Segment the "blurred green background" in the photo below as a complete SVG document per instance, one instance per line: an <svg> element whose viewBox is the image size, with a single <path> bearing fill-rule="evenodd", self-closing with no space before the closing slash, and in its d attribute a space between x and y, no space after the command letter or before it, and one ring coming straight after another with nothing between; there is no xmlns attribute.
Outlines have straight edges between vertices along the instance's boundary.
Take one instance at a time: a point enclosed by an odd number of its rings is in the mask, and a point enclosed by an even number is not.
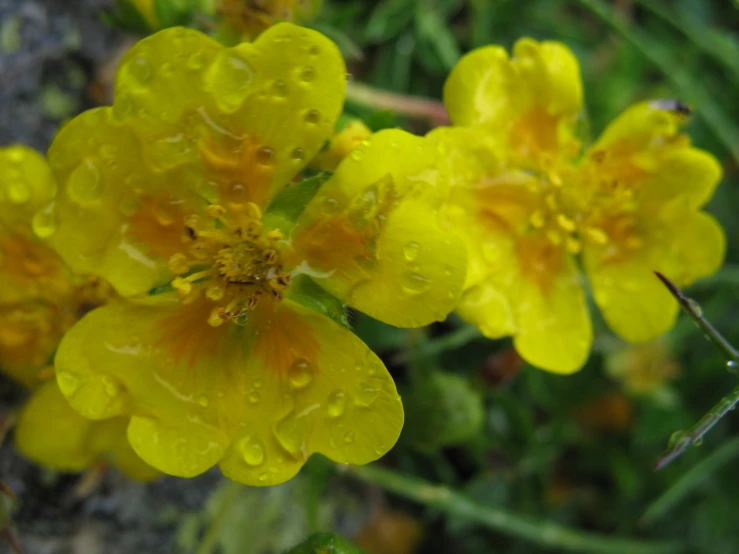
<svg viewBox="0 0 739 554"><path fill-rule="evenodd" d="M268 490L248 489L212 478L147 485L140 494L159 496L157 522L164 531L154 550L138 545L141 552L278 553L314 531L337 531L372 554L448 553L639 552L738 553L739 473L739 417L732 412L709 433L701 447L693 447L664 470L655 473L654 465L674 431L688 428L737 385L737 376L727 371L726 360L685 315L663 341L634 350L616 339L597 318L594 352L583 371L565 378L525 366L506 341L489 342L454 318L424 330L397 330L360 315L352 316L355 332L381 355L395 377L406 407L407 423L398 445L374 468L345 470L315 456L293 482ZM734 344L739 346L739 226L739 3L726 0L386 0L379 2L325 0L322 12L310 25L334 39L345 54L353 82L405 95L439 99L445 77L464 52L493 42L509 48L521 36L565 42L579 57L584 85L589 135L594 138L605 125L633 102L651 98L680 98L696 111L687 129L695 144L720 158L725 177L707 209L722 222L729 243L724 269L687 291L702 305L704 314ZM350 97L346 112L364 119L373 130L397 125L423 134L429 123L374 109ZM21 510L15 525L36 534L45 512ZM181 502L169 489L189 490L205 502ZM143 524L133 516L115 532L137 533ZM78 107L94 103L87 88ZM98 504L87 515L101 518Z"/></svg>

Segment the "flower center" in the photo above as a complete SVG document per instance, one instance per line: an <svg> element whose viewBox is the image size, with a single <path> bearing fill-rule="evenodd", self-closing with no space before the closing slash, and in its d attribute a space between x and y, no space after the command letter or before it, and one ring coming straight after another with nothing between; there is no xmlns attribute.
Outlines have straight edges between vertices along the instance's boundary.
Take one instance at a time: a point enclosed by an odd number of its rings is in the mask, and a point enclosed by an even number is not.
<svg viewBox="0 0 739 554"><path fill-rule="evenodd" d="M169 260L169 269L178 276L171 283L183 303L189 304L203 295L214 304L207 321L214 327L229 321L239 325L245 325L249 314L264 297L280 301L292 278L283 268L283 262L280 246L283 236L279 230L264 232L261 211L255 203L248 203L245 210L236 213L233 219L225 218L226 210L220 205L210 205L206 211L207 220L193 214L185 219L185 225L191 240L189 250L172 255Z"/></svg>

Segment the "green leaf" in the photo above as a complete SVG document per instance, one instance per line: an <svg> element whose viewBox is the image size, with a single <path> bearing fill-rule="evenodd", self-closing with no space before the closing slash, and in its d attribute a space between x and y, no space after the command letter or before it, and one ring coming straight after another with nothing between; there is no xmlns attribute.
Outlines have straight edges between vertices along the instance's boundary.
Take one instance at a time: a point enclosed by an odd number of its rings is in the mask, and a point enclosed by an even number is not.
<svg viewBox="0 0 739 554"><path fill-rule="evenodd" d="M326 171L318 173L295 183L290 184L278 193L267 209L265 215L266 218L276 218L284 221L276 226L284 232L289 230L321 187L331 176L332 172Z"/></svg>
<svg viewBox="0 0 739 554"><path fill-rule="evenodd" d="M378 4L373 11L366 25L365 35L365 39L369 42L381 43L397 36L410 24L413 19L415 2L412 0L386 0Z"/></svg>
<svg viewBox="0 0 739 554"><path fill-rule="evenodd" d="M328 317L346 328L350 327L349 320L345 304L322 288L306 275L298 275L292 281L291 285L287 290L287 298Z"/></svg>
<svg viewBox="0 0 739 554"><path fill-rule="evenodd" d="M101 17L111 27L140 34L147 34L150 30L149 25L141 13L127 0L118 0L112 12L102 12Z"/></svg>

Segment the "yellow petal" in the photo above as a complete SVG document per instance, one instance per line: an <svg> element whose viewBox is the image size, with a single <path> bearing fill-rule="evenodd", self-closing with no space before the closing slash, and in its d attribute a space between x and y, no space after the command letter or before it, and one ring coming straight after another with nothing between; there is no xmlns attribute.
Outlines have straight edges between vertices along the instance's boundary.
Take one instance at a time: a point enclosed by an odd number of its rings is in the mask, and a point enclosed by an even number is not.
<svg viewBox="0 0 739 554"><path fill-rule="evenodd" d="M444 87L444 101L454 125L487 125L492 133L502 133L513 153L523 161L540 165L543 161L541 156L558 157L561 150L571 151L576 144L573 133L575 119L582 107L582 87L577 60L565 45L555 42L538 42L525 38L517 42L510 60L502 48L495 46L480 48L464 56L453 70Z"/></svg>
<svg viewBox="0 0 739 554"><path fill-rule="evenodd" d="M32 149L22 145L14 145L8 147L0 148L0 224L10 229L28 231L31 227L31 220L38 209L47 204L56 193L56 185L52 174L44 157Z"/></svg>
<svg viewBox="0 0 739 554"><path fill-rule="evenodd" d="M210 307L207 303L195 303L183 307L174 299L159 296L140 304L114 303L92 311L67 333L55 357L58 384L74 409L89 419L105 419L121 414L132 414L127 434L135 451L150 465L166 473L184 477L192 477L212 467L222 456L229 441L225 429L232 428L239 415L241 394L245 376L227 366L228 357L236 355L223 339L229 330L228 326L213 328L206 323Z"/></svg>
<svg viewBox="0 0 739 554"><path fill-rule="evenodd" d="M364 464L375 460L385 454L396 442L403 424L403 408L392 379L379 358L351 332L323 315L286 301L276 305L273 311L260 312L256 325L262 331L254 347L254 353L245 370L252 379L239 429L220 466L226 476L247 485L271 485L283 482L294 476L312 453L320 453L339 463ZM293 335L296 329L304 330L311 340L299 340Z"/></svg>
<svg viewBox="0 0 739 554"><path fill-rule="evenodd" d="M14 433L16 445L23 455L42 465L64 471L82 471L98 461L107 459L132 479L147 481L156 477L160 474L145 463L133 452L126 438L127 419L122 417L99 422L89 420L81 416L70 406L54 381L49 381L36 389L22 410Z"/></svg>
<svg viewBox="0 0 739 554"><path fill-rule="evenodd" d="M382 455L394 444L402 425L402 407L391 379L378 358L351 333L328 318L289 302L259 304L244 328L229 324L213 328L206 323L210 307L206 301L182 306L166 298L154 298L139 304L114 303L89 313L65 336L56 357L59 386L73 407L89 418L102 418L124 413L132 415L127 434L134 451L147 463L165 473L185 477L195 476L219 462L230 477L254 485L276 484L292 477L314 450L345 463L366 463Z"/></svg>
<svg viewBox="0 0 739 554"><path fill-rule="evenodd" d="M186 240L185 217L202 212L205 202L218 202L229 210L242 211L250 201L265 207L277 191L288 183L323 146L343 105L345 68L335 45L317 32L282 23L265 32L256 42L228 49L193 29L167 29L139 42L124 56L118 74L114 107L85 111L62 129L49 150L49 158L61 190L42 231L72 269L105 277L125 296L139 294L170 279L166 260L181 249Z"/></svg>
<svg viewBox="0 0 739 554"><path fill-rule="evenodd" d="M466 257L463 243L458 237L444 228L439 216L439 208L448 191L448 180L437 164L438 150L429 142L399 130L387 130L376 134L344 161L307 207L293 230L291 262L300 271L305 271L327 290L348 304L384 322L403 327L417 327L445 318L457 302L465 277Z"/></svg>
<svg viewBox="0 0 739 554"><path fill-rule="evenodd" d="M86 442L91 429L96 423L84 418L70 407L53 380L39 387L27 402L22 411L15 430L16 445L23 455L38 463L66 471L80 471L90 466L96 459L97 453L87 448Z"/></svg>
<svg viewBox="0 0 739 554"><path fill-rule="evenodd" d="M725 239L719 224L710 216L701 212L674 210L651 224L645 233L644 244L629 255L624 255L614 258L608 244L601 247L589 246L584 250L584 261L596 301L610 327L623 338L632 342L648 341L667 331L674 324L679 306L664 286L654 275L653 271L660 271L681 286L690 285L695 279L709 275L716 271L722 262L725 248Z"/></svg>
<svg viewBox="0 0 739 554"><path fill-rule="evenodd" d="M569 374L578 371L588 359L592 342L592 328L579 272L576 263L568 256L563 254L562 266L559 272L552 277L552 286L546 290L524 278L519 281L510 293L511 303L516 307L519 330L514 337L514 343L517 350L524 359L533 365L556 373Z"/></svg>
<svg viewBox="0 0 739 554"><path fill-rule="evenodd" d="M609 125L590 151L590 160L597 159L591 170L601 179L608 177L621 188L631 188L642 211L646 212L657 209L663 205L677 200L695 208L703 205L711 196L721 178L722 171L719 163L710 153L691 147L688 136L679 134L680 126L686 119L682 112L675 110L673 101L652 101L638 103L628 109Z"/></svg>
<svg viewBox="0 0 739 554"><path fill-rule="evenodd" d="M331 171L335 170L339 163L371 136L372 132L361 120L352 120L340 130L336 132L329 142L310 163L310 167L316 169L326 171Z"/></svg>

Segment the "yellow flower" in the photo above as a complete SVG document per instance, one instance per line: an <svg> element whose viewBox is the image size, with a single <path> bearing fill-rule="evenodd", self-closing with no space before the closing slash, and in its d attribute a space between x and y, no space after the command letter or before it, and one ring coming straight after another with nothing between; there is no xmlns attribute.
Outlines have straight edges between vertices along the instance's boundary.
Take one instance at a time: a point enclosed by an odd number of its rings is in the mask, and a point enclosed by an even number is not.
<svg viewBox="0 0 739 554"><path fill-rule="evenodd" d="M56 191L54 179L44 157L25 146L12 146L0 149L0 253L3 262L0 271L0 370L27 387L35 390L23 409L14 436L18 447L24 455L41 464L61 470L79 471L88 467L102 457L107 457L132 478L151 479L158 473L138 458L126 441L125 421L90 422L74 411L63 397L55 381L41 382L52 377L50 367L51 359L63 335L86 311L106 302L112 294L109 287L98 279L74 278L53 250L39 241L31 231L32 214L52 199ZM43 211L37 213L36 222L42 224L49 214Z"/></svg>
<svg viewBox="0 0 739 554"><path fill-rule="evenodd" d="M429 136L443 149L451 167L453 189L449 215L469 246L470 268L458 312L490 338L513 335L516 348L529 363L557 373L572 373L585 364L593 337L577 257L589 279L594 298L612 330L632 343L650 340L671 328L678 310L677 303L653 275L653 270L661 271L682 286L715 272L723 258L725 237L715 219L700 210L721 178L721 167L710 154L692 147L687 136L678 133L688 108L677 101L638 102L615 120L589 149L581 154L576 128L583 102L578 62L563 44L522 39L515 46L512 59L500 46L480 48L463 57L446 82L443 96L454 127L437 129Z"/></svg>
<svg viewBox="0 0 739 554"><path fill-rule="evenodd" d="M336 132L330 140L311 162L309 167L322 170L335 170L339 163L371 136L372 132L361 120L351 120L340 130Z"/></svg>
<svg viewBox="0 0 739 554"><path fill-rule="evenodd" d="M48 153L61 190L53 206L54 224L41 230L72 269L105 277L132 302L112 304L91 312L67 334L55 358L60 388L76 410L92 420L130 414L128 437L136 452L151 465L174 476L195 476L217 463L229 478L252 485L276 484L291 478L314 451L343 463L363 464L381 456L395 444L403 422L402 406L392 379L379 358L342 324L343 302L395 326L421 326L445 317L459 299L467 265L463 242L440 227L436 217L449 188L446 177L436 166L436 148L427 141L396 129L378 133L345 159L292 224L293 204L283 202L300 184L288 186L330 137L344 100L345 67L336 46L320 34L285 23L270 28L253 43L227 49L199 32L181 29L165 30L136 44L120 65L114 107L87 111L64 127Z"/></svg>

